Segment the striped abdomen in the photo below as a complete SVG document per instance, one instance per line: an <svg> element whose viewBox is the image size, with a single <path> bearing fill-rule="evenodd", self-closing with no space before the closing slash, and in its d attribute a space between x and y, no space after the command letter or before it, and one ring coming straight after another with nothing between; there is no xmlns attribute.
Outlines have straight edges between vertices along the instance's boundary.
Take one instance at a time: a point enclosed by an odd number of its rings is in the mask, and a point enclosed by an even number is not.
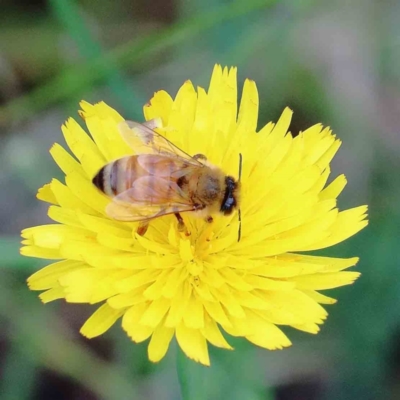
<svg viewBox="0 0 400 400"><path fill-rule="evenodd" d="M104 166L95 176L92 181L94 185L108 196L113 197L131 188L131 196L135 190L152 192L151 187L160 183L159 178L168 182L178 182L181 175L183 165L177 165L176 160L160 155L146 154L123 157ZM165 196L169 198L173 193L166 193L164 189L158 192L163 192ZM138 197L143 198L143 193L137 193ZM177 183L181 187L180 182Z"/></svg>

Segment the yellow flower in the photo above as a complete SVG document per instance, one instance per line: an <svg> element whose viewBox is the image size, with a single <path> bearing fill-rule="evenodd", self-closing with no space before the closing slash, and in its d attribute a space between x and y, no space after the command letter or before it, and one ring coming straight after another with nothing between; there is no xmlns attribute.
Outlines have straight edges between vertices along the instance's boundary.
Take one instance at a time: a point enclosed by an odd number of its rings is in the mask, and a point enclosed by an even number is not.
<svg viewBox="0 0 400 400"><path fill-rule="evenodd" d="M212 163L221 167L224 172L237 178L239 153L243 154L242 192L241 199L242 235L238 243L238 214L215 216L212 225L187 213L181 214L192 235L188 237L179 232L174 215L153 219L145 236L136 235L137 223L115 221L106 215L105 208L110 200L91 184L93 176L107 162L132 153L116 129L123 117L104 103L92 104L82 101L80 115L85 121L92 138L71 118L61 129L74 158L57 143L49 151L65 175L65 184L55 179L38 191L38 199L50 203L48 215L57 223L29 228L23 231L22 255L58 260L32 275L27 281L31 290L41 290L40 298L45 303L61 298L72 303L102 304L81 328L82 334L90 338L102 334L121 318L123 328L135 343L149 340L148 357L155 363L164 357L174 335L187 357L209 366L208 342L222 348L231 349L221 330L232 336L241 337L266 349L281 349L292 344L278 326L284 325L315 334L328 315L322 305L336 302L318 291L353 283L360 273L344 271L357 263L357 258L342 259L305 255L296 253L328 247L345 240L366 226L366 205L340 212L335 201L347 182L342 174L326 186L330 171L329 165L341 143L328 129L316 124L293 138L288 132L292 111L286 108L276 125L270 122L257 133L258 93L254 81L245 81L238 114L236 68L224 69L217 65L214 69L208 92L201 88L195 89L190 81L185 82L173 100L166 91L158 91L144 109L145 119L162 118L163 127L158 131L189 154L204 153Z"/></svg>

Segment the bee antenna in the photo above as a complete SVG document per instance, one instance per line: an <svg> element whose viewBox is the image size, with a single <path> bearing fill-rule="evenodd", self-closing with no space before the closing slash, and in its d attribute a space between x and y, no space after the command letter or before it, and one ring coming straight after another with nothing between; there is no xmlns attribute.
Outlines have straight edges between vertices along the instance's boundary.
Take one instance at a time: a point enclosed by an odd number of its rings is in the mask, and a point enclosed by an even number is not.
<svg viewBox="0 0 400 400"><path fill-rule="evenodd" d="M239 227L238 230L238 242L240 242L241 236L241 211L239 207L238 212Z"/></svg>
<svg viewBox="0 0 400 400"><path fill-rule="evenodd" d="M242 167L242 158L243 158L241 153L239 153L239 174L238 172L239 177L238 181L240 182L241 181Z"/></svg>
<svg viewBox="0 0 400 400"><path fill-rule="evenodd" d="M241 223L242 225L241 216L241 211L239 207L238 212L238 219L239 223L238 232L238 242L240 241L241 237ZM238 180L239 182L241 181L242 167L242 160L243 158L241 153L239 153L239 171L238 176L239 176Z"/></svg>

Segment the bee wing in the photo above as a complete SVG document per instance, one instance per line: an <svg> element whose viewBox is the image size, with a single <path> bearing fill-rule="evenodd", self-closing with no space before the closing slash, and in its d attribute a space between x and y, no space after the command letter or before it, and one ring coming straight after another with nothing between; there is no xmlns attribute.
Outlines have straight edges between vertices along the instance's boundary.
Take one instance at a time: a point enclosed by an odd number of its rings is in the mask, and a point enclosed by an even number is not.
<svg viewBox="0 0 400 400"><path fill-rule="evenodd" d="M148 172L149 175L154 176L165 178L179 178L183 176L192 174L198 167L188 163L187 161L180 158L172 158L168 156L161 155L155 154L141 154L137 156L137 162L141 168Z"/></svg>
<svg viewBox="0 0 400 400"><path fill-rule="evenodd" d="M170 214L186 212L191 211L195 211L194 205L170 204L164 206L131 204L127 203L116 203L112 202L107 207L107 214L112 218L116 220L130 222L135 222L146 221Z"/></svg>
<svg viewBox="0 0 400 400"><path fill-rule="evenodd" d="M137 154L158 154L176 158L184 159L188 163L202 168L202 163L180 149L163 136L154 131L148 127L139 123L132 121L122 121L118 126L119 132L126 142L133 150Z"/></svg>
<svg viewBox="0 0 400 400"><path fill-rule="evenodd" d="M196 208L190 200L176 183L162 178L151 176L146 176L138 179L133 183L132 187L113 198L106 208L106 213L112 218L124 221L141 221L156 218L168 214L179 212L194 211Z"/></svg>

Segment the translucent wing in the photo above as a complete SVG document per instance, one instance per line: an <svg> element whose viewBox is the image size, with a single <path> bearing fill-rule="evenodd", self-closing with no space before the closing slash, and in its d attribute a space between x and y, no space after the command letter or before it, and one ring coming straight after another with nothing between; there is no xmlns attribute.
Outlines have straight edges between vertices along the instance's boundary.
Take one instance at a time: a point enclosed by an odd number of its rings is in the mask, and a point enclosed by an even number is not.
<svg viewBox="0 0 400 400"><path fill-rule="evenodd" d="M191 211L198 209L179 187L176 183L162 178L151 176L146 176L138 179L133 183L132 187L113 198L106 208L107 214L114 219L126 221L141 221L156 218L167 214Z"/></svg>
<svg viewBox="0 0 400 400"><path fill-rule="evenodd" d="M149 205L145 206L143 205L124 203L118 203L112 202L106 207L107 214L113 219L121 221L134 222L146 221L170 214L194 211L197 209L193 205L171 204L163 206Z"/></svg>
<svg viewBox="0 0 400 400"><path fill-rule="evenodd" d="M183 151L163 136L154 131L148 127L139 123L132 121L122 121L118 126L119 131L126 142L133 150L137 154L158 154L176 158L184 159L187 163L201 168L204 164Z"/></svg>
<svg viewBox="0 0 400 400"><path fill-rule="evenodd" d="M165 178L173 178L177 179L183 176L192 174L198 166L195 166L187 161L180 158L174 158L167 156L156 154L140 154L136 158L138 165L150 175Z"/></svg>

